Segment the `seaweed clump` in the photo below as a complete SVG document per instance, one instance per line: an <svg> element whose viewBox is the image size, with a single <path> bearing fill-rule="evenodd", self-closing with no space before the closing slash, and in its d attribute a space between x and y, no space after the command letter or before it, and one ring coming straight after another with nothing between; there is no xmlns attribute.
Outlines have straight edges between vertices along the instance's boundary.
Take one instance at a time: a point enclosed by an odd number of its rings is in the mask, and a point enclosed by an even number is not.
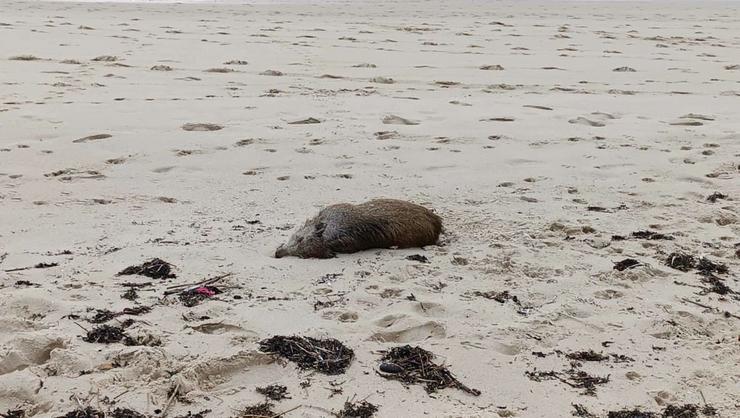
<svg viewBox="0 0 740 418"><path fill-rule="evenodd" d="M273 404L268 402L265 402L254 405L248 406L242 409L238 413L237 417L252 418L268 418L276 416L276 414L273 410Z"/></svg>
<svg viewBox="0 0 740 418"><path fill-rule="evenodd" d="M71 411L64 415L57 417L58 418L105 418L105 414L101 411L100 411L88 406L88 407L84 408L76 409L78 410Z"/></svg>
<svg viewBox="0 0 740 418"><path fill-rule="evenodd" d="M345 402L344 407L336 416L339 418L370 418L378 411L378 407L375 405L366 401L362 401L358 402Z"/></svg>
<svg viewBox="0 0 740 418"><path fill-rule="evenodd" d="M318 339L310 337L294 336L274 336L259 342L259 348L261 352L273 353L292 361L301 369L312 369L328 375L334 375L343 374L349 366L354 356L354 352L339 341L331 338L323 339Z"/></svg>
<svg viewBox="0 0 740 418"><path fill-rule="evenodd" d="M111 412L110 417L113 418L147 418L147 416L143 414L133 410L126 408L117 408Z"/></svg>
<svg viewBox="0 0 740 418"><path fill-rule="evenodd" d="M524 373L530 380L538 382L546 380L557 380L573 388L583 389L583 395L596 396L597 385L601 385L610 382L610 376L603 377L599 376L593 376L584 371L579 369L580 363L575 361L571 363L571 368L560 372L556 371L528 371Z"/></svg>
<svg viewBox="0 0 740 418"><path fill-rule="evenodd" d="M407 384L425 384L425 388L428 393L433 393L440 389L451 387L459 389L467 393L477 396L481 394L479 390L471 388L458 381L446 367L436 364L432 361L436 356L432 353L419 347L413 347L409 345L395 347L385 353L381 359L380 375L389 379L399 380Z"/></svg>
<svg viewBox="0 0 740 418"><path fill-rule="evenodd" d="M285 399L290 399L287 395L288 391L286 386L275 384L263 387L257 387L256 390L258 393L263 395L270 399L275 401L279 401Z"/></svg>
<svg viewBox="0 0 740 418"><path fill-rule="evenodd" d="M158 258L154 258L140 265L129 266L117 274L120 276L123 275L139 275L157 279L165 279L174 278L177 276L172 272L172 264Z"/></svg>

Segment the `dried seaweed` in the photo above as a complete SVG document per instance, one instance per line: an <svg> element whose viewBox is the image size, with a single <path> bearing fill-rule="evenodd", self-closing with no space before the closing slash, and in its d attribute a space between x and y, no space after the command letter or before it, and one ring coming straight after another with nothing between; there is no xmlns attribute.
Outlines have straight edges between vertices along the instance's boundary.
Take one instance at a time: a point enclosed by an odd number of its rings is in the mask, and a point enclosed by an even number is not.
<svg viewBox="0 0 740 418"><path fill-rule="evenodd" d="M729 271L728 267L725 264L713 262L705 257L700 258L696 267L700 274L707 275L714 273L721 274L727 274Z"/></svg>
<svg viewBox="0 0 740 418"><path fill-rule="evenodd" d="M716 409L710 405L706 405L700 410L699 406L694 404L675 405L669 404L665 408L661 414L655 413L656 412L643 411L636 408L617 411L612 411L608 412L608 418L656 418L660 417L665 418L698 418L700 413L706 416L712 416L716 415Z"/></svg>
<svg viewBox="0 0 740 418"><path fill-rule="evenodd" d="M335 375L344 373L354 357L354 352L339 341L331 338L325 339L318 339L310 337L292 336L274 336L268 339L260 341L259 346L260 351L277 354L297 364L298 368L315 370L328 375Z"/></svg>
<svg viewBox="0 0 740 418"><path fill-rule="evenodd" d="M136 316L148 313L151 311L151 307L141 305L143 306L139 306L132 308L124 308L121 312L122 315L131 315Z"/></svg>
<svg viewBox="0 0 740 418"><path fill-rule="evenodd" d="M40 285L36 283L33 283L29 281L25 280L19 280L15 282L15 286L21 286L36 287L40 287Z"/></svg>
<svg viewBox="0 0 740 418"><path fill-rule="evenodd" d="M123 329L133 324L134 320L127 320L122 323L122 326L101 325L87 332L86 336L82 338L84 342L94 343L109 344L122 342L124 345L131 346L143 345L147 343L138 340L127 335L123 331Z"/></svg>
<svg viewBox="0 0 740 418"><path fill-rule="evenodd" d="M607 360L609 359L609 356L591 350L587 351L580 351L568 353L564 355L569 359L579 361L598 361L596 362Z"/></svg>
<svg viewBox="0 0 740 418"><path fill-rule="evenodd" d="M147 306L140 306L132 308L126 308L122 311L118 312L114 312L106 309L97 309L95 315L87 321L93 323L98 324L106 322L114 318L124 315L131 315L136 316L150 312L151 308Z"/></svg>
<svg viewBox="0 0 740 418"><path fill-rule="evenodd" d="M672 236L663 234L653 231L647 230L643 230L645 231L640 231L632 232L631 236L635 238L641 239L656 240L672 240L676 239Z"/></svg>
<svg viewBox="0 0 740 418"><path fill-rule="evenodd" d="M106 309L97 309L95 315L88 320L89 322L98 324L106 322L116 317L116 313Z"/></svg>
<svg viewBox="0 0 740 418"><path fill-rule="evenodd" d="M87 335L82 339L85 341L91 343L98 343L107 344L121 342L126 336L121 327L118 327L106 325L102 325L87 332Z"/></svg>
<svg viewBox="0 0 740 418"><path fill-rule="evenodd" d="M256 390L259 394L261 394L274 401L279 401L285 399L290 399L290 397L286 396L288 393L287 387L282 385L274 384L269 386L261 387L257 387Z"/></svg>
<svg viewBox="0 0 740 418"><path fill-rule="evenodd" d="M410 255L406 257L407 260L420 262L421 263L429 263L429 261L427 257L423 255L417 254L413 254L415 255Z"/></svg>
<svg viewBox="0 0 740 418"><path fill-rule="evenodd" d="M345 402L344 407L340 412L335 415L339 418L370 418L378 411L378 407L375 405L366 401L361 401L359 402Z"/></svg>
<svg viewBox="0 0 740 418"><path fill-rule="evenodd" d="M419 347L403 346L395 347L385 353L381 359L386 364L393 367L380 367L384 371L399 370L395 373L385 372L377 372L382 376L389 379L399 380L407 384L425 384L425 388L428 393L433 393L440 389L451 387L456 388L478 397L482 393L478 390L468 387L456 379L446 367L436 364L432 361L436 356L432 353Z"/></svg>
<svg viewBox="0 0 740 418"><path fill-rule="evenodd" d="M657 418L657 414L651 412L643 411L636 409L628 410L628 409L617 411L609 411L607 417L608 418Z"/></svg>
<svg viewBox="0 0 740 418"><path fill-rule="evenodd" d="M175 274L171 272L172 264L158 258L154 258L140 265L129 266L117 274L120 275L140 275L156 279L175 278Z"/></svg>
<svg viewBox="0 0 740 418"><path fill-rule="evenodd" d="M473 292L473 295L496 301L501 303L505 303L506 301L511 300L518 305L520 303L517 296L510 295L509 291L505 290L500 292L491 290L493 291L484 291L486 292L477 291Z"/></svg>
<svg viewBox="0 0 740 418"><path fill-rule="evenodd" d="M614 263L613 269L619 271L623 271L627 269L630 269L636 266L642 264L637 260L629 258L628 258L621 261Z"/></svg>
<svg viewBox="0 0 740 418"><path fill-rule="evenodd" d="M596 415L592 414L585 406L578 404L572 404L574 410L571 414L574 416L584 418L597 418Z"/></svg>
<svg viewBox="0 0 740 418"><path fill-rule="evenodd" d="M181 415L174 418L205 418L206 415L212 411L208 409L207 409L205 410L204 410L194 414L190 411L185 415Z"/></svg>
<svg viewBox="0 0 740 418"><path fill-rule="evenodd" d="M245 407L238 412L237 417L252 418L270 418L276 416L276 413L272 410L273 404L266 402L261 403Z"/></svg>
<svg viewBox="0 0 740 418"><path fill-rule="evenodd" d="M121 295L121 298L133 301L139 298L136 288L132 287L131 286L128 290Z"/></svg>
<svg viewBox="0 0 740 418"><path fill-rule="evenodd" d="M703 415L708 416L719 416L718 412L716 408L710 405L705 405L702 409L701 411Z"/></svg>
<svg viewBox="0 0 740 418"><path fill-rule="evenodd" d="M111 412L110 415L111 418L147 418L146 415L127 408L117 408Z"/></svg>
<svg viewBox="0 0 740 418"><path fill-rule="evenodd" d="M712 203L714 203L719 199L727 199L728 196L722 193L718 192L714 192L706 198L706 200Z"/></svg>
<svg viewBox="0 0 740 418"><path fill-rule="evenodd" d="M669 255L666 261L666 265L672 268L682 271L687 272L692 269L696 267L698 261L693 256L684 253L674 252Z"/></svg>
<svg viewBox="0 0 740 418"><path fill-rule="evenodd" d="M538 382L549 380L557 380L574 388L583 389L583 394L592 396L596 396L596 391L597 385L601 385L610 381L610 376L603 377L599 376L592 376L577 367L581 364L575 362L571 364L571 368L561 372L553 371L528 371L524 373L529 379Z"/></svg>
<svg viewBox="0 0 740 418"><path fill-rule="evenodd" d="M698 418L699 414L699 409L698 405L692 404L676 405L668 404L662 414L663 418Z"/></svg>
<svg viewBox="0 0 740 418"><path fill-rule="evenodd" d="M670 254L665 264L681 271L687 272L692 269L696 269L702 277L701 281L711 286L708 288L704 288L704 294L711 292L723 295L737 293L724 283L722 279L714 274L726 274L730 271L725 264L712 261L705 257L697 258L691 255L675 252Z"/></svg>
<svg viewBox="0 0 740 418"><path fill-rule="evenodd" d="M630 357L623 354L610 354L614 363L623 363L634 362L634 359Z"/></svg>
<svg viewBox="0 0 740 418"><path fill-rule="evenodd" d="M91 407L86 407L69 412L64 415L56 417L59 418L105 418L105 414L101 411L95 409Z"/></svg>
<svg viewBox="0 0 740 418"><path fill-rule="evenodd" d="M20 409L16 409L18 410L9 410L5 413L0 413L0 417L3 418L25 418L25 411Z"/></svg>
<svg viewBox="0 0 740 418"><path fill-rule="evenodd" d="M718 277L714 275L709 275L702 278L702 282L711 286L705 289L705 293L710 293L708 292L716 293L721 295L725 295L736 292L727 285Z"/></svg>

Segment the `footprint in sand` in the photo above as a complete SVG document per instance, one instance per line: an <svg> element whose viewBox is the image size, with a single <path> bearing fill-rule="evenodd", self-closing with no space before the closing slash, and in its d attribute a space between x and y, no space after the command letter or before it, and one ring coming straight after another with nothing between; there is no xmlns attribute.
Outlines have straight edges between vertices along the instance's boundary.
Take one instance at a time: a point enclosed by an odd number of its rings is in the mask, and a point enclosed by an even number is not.
<svg viewBox="0 0 740 418"><path fill-rule="evenodd" d="M301 120L294 121L292 122L288 122L288 124L296 125L311 124L318 124L322 122L318 119L311 117L309 117L309 118Z"/></svg>
<svg viewBox="0 0 740 418"><path fill-rule="evenodd" d="M399 136L399 135L397 131L379 131L374 133L374 136L379 140L385 140L395 138Z"/></svg>
<svg viewBox="0 0 740 418"><path fill-rule="evenodd" d="M680 117L680 119L693 119L707 121L714 121L715 119L714 117L700 114L689 113Z"/></svg>
<svg viewBox="0 0 740 418"><path fill-rule="evenodd" d="M451 81L435 81L434 84L439 86L446 87L455 86L460 84L459 82Z"/></svg>
<svg viewBox="0 0 740 418"><path fill-rule="evenodd" d="M210 390L228 380L233 376L240 373L251 372L253 373L257 368L269 366L275 362L275 358L273 355L254 351L242 351L228 357L205 358L201 360L192 362L174 377L180 382L182 392L186 393L193 390Z"/></svg>
<svg viewBox="0 0 740 418"><path fill-rule="evenodd" d="M155 71L171 71L173 70L172 67L171 67L167 65L156 65L152 67L151 66L150 70Z"/></svg>
<svg viewBox="0 0 740 418"><path fill-rule="evenodd" d="M222 126L210 123L187 123L182 126L182 130L189 131L197 131L201 132L206 131L217 131L223 129Z"/></svg>
<svg viewBox="0 0 740 418"><path fill-rule="evenodd" d="M491 118L487 118L479 120L481 121L485 121L504 122L511 122L515 121L515 118L509 117L495 117Z"/></svg>
<svg viewBox="0 0 740 418"><path fill-rule="evenodd" d="M500 71L504 70L504 67L500 65L496 64L494 65L484 65L479 67L480 70L495 71Z"/></svg>
<svg viewBox="0 0 740 418"><path fill-rule="evenodd" d="M403 321L403 323L399 322L397 326L390 330L377 332L371 335L369 340L385 342L406 343L425 340L429 338L443 338L447 335L444 325L435 321L430 321L415 325L411 325L414 321Z"/></svg>
<svg viewBox="0 0 740 418"><path fill-rule="evenodd" d="M285 73L275 70L267 70L260 73L259 74L259 75L272 76L283 76L284 74Z"/></svg>
<svg viewBox="0 0 740 418"><path fill-rule="evenodd" d="M7 415L2 415L7 417L26 416L34 416L41 414L50 410L52 403L44 398L40 393L44 385L43 380L29 370L25 370L4 376L0 381L0 405L4 405L4 411L12 407L20 410L20 406L24 412L19 415L9 411Z"/></svg>
<svg viewBox="0 0 740 418"><path fill-rule="evenodd" d="M127 158L123 157L118 157L120 158L115 158L109 159L104 162L107 164L116 165L121 164L127 161Z"/></svg>
<svg viewBox="0 0 740 418"><path fill-rule="evenodd" d="M104 55L93 58L92 61L97 62L114 62L118 61L118 57L109 55Z"/></svg>
<svg viewBox="0 0 740 418"><path fill-rule="evenodd" d="M228 73L235 72L236 70L228 68L212 68L204 70L204 72L213 73Z"/></svg>
<svg viewBox="0 0 740 418"><path fill-rule="evenodd" d="M594 127L603 127L607 125L603 122L591 120L584 117L578 117L574 119L570 119L568 122L572 124L577 124L586 125Z"/></svg>
<svg viewBox="0 0 740 418"><path fill-rule="evenodd" d="M34 61L41 60L43 59L32 55L19 55L17 56L13 56L8 58L8 60L15 61Z"/></svg>
<svg viewBox="0 0 740 418"><path fill-rule="evenodd" d="M250 145L256 142L254 138L247 138L249 139L244 139L237 141L234 145L234 146L241 147Z"/></svg>
<svg viewBox="0 0 740 418"><path fill-rule="evenodd" d="M700 121L696 120L681 120L679 121L671 122L670 125L679 126L701 126L704 124Z"/></svg>
<svg viewBox="0 0 740 418"><path fill-rule="evenodd" d="M613 69L612 71L615 72L635 72L637 71L633 68L625 66L621 67L618 67Z"/></svg>
<svg viewBox="0 0 740 418"><path fill-rule="evenodd" d="M395 80L391 78L385 77L375 77L368 80L373 83L386 84L394 84Z"/></svg>
<svg viewBox="0 0 740 418"><path fill-rule="evenodd" d="M218 322L214 323L205 323L190 327L196 331L205 334L222 334L230 332L236 332L243 331L243 328L235 325L226 324L222 322Z"/></svg>
<svg viewBox="0 0 740 418"><path fill-rule="evenodd" d="M620 291L611 289L604 289L606 290L601 290L594 292L594 297L600 299L604 300L608 300L620 298L624 296L624 293Z"/></svg>
<svg viewBox="0 0 740 418"><path fill-rule="evenodd" d="M362 64L358 64L351 66L354 68L374 68L378 67L374 64L368 63L360 63Z"/></svg>
<svg viewBox="0 0 740 418"><path fill-rule="evenodd" d="M544 106L534 105L523 105L523 107L531 108L536 109L542 110L546 110L550 111L554 109L553 108Z"/></svg>
<svg viewBox="0 0 740 418"><path fill-rule="evenodd" d="M92 135L74 140L73 143L82 143L94 141L104 139L110 138L113 136L109 134L94 134L96 135Z"/></svg>
<svg viewBox="0 0 740 418"><path fill-rule="evenodd" d="M602 120L612 120L617 119L617 117L611 114L603 112L592 112L591 115L593 115L597 118L598 118Z"/></svg>
<svg viewBox="0 0 740 418"><path fill-rule="evenodd" d="M247 61L241 60L229 60L231 61L224 62L223 65L247 65L248 63Z"/></svg>
<svg viewBox="0 0 740 418"><path fill-rule="evenodd" d="M46 363L49 359L52 351L56 349L64 349L66 346L62 338L55 338L39 333L21 333L16 338L5 344L7 351L4 352L0 361L0 376L17 370L21 370L34 365L40 365Z"/></svg>
<svg viewBox="0 0 740 418"><path fill-rule="evenodd" d="M518 354L522 351L521 348L516 345L510 344L506 344L498 342L494 342L492 345L492 349L497 352L501 354L509 356L513 356Z"/></svg>
<svg viewBox="0 0 740 418"><path fill-rule="evenodd" d="M415 121L414 121L400 117L401 116L392 115L388 115L383 118L382 122L383 124L404 125L417 125L420 123Z"/></svg>

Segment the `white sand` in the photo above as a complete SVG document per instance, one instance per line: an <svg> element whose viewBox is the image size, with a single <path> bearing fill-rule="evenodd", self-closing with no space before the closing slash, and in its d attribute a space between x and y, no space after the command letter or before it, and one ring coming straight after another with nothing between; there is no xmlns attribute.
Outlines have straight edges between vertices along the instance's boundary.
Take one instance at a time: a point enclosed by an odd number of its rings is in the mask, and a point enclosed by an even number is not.
<svg viewBox="0 0 740 418"><path fill-rule="evenodd" d="M632 406L660 413L666 404L709 403L724 417L737 416L740 403L738 323L738 295L701 294L704 284L695 272L684 273L663 265L670 252L682 251L726 264L731 272L720 276L729 287L739 291L740 195L740 18L736 3L566 3L423 1L366 1L325 5L175 5L35 3L1 2L0 26L0 270L57 262L57 267L0 273L0 412L20 407L31 416L54 417L86 404L104 410L125 406L150 415L165 405L169 391L179 383L180 398L167 410L169 418L210 409L209 417L233 417L239 408L263 400L253 388L273 383L286 384L292 398L275 404L277 413L299 406L285 417L324 417L352 397L378 404L380 417L567 417L578 402L598 416ZM441 246L423 249L371 251L324 260L275 259L270 256L298 225L324 205L386 196L428 205L443 217L446 230ZM120 297L126 281L149 281L142 277L115 277L118 270L157 256L176 265L177 277L141 291L138 303L154 307L126 332L162 340L156 348L82 342L91 308L119 310L136 305ZM406 343L434 351L462 382L483 392L478 398L450 388L429 396L420 385L408 388L376 375L380 350ZM257 352L257 341L277 334L337 338L355 350L356 358L344 376L311 374ZM634 362L586 362L581 370L610 379L591 396L556 380L531 381L525 372L569 369L565 351L592 350L629 356ZM194 282L230 271L222 294L191 309L162 295L166 286ZM675 236L674 241L609 239L646 228ZM527 309L475 296L473 291L510 291ZM217 132L183 131L186 122L223 125ZM633 257L644 264L619 273L611 263ZM718 190L731 198L708 203L706 196ZM405 259L412 253L429 257L428 265ZM8 60L17 55L34 55L39 61ZM313 116L320 124L288 124ZM112 136L95 140L75 141L98 133ZM119 57L115 62L91 60L104 55ZM333 306L313 309L316 302L336 301ZM331 381L344 390L332 398ZM224 65L228 60L245 60L247 65ZM588 211L587 206L606 207L610 212ZM229 73L203 72L212 68L229 68ZM268 70L282 71L283 76L259 75ZM684 299L717 308L709 311Z"/></svg>

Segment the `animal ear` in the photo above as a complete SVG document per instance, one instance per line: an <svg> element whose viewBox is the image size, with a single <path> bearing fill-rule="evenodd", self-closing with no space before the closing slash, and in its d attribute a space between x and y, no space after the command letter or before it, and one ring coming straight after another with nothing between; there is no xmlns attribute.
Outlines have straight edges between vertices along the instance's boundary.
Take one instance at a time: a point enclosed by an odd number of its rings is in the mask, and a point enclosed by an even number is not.
<svg viewBox="0 0 740 418"><path fill-rule="evenodd" d="M317 236L322 236L326 228L326 224L322 222L320 222L316 224L316 225L314 233Z"/></svg>

